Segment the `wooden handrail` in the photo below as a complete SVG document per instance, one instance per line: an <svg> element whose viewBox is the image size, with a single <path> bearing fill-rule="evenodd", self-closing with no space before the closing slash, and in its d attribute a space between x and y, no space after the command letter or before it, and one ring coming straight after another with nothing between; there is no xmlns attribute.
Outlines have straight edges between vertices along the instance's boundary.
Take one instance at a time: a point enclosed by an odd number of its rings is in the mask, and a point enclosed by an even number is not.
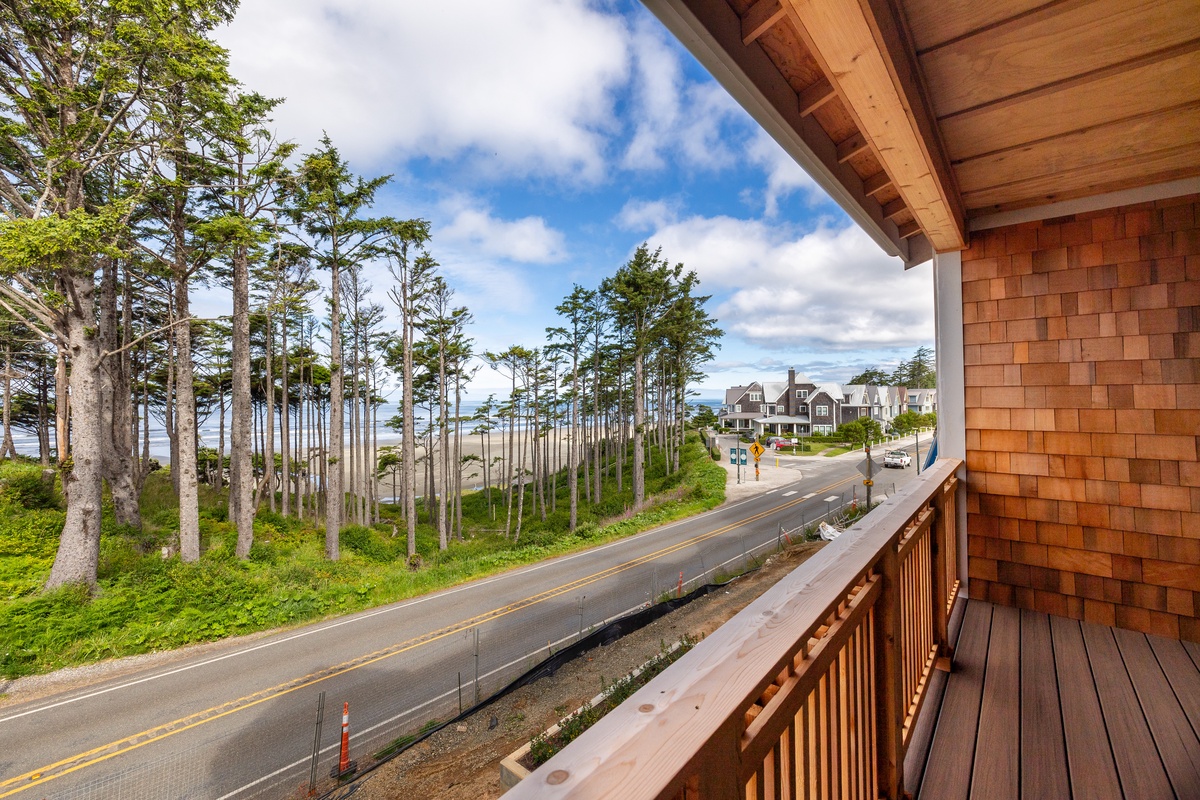
<svg viewBox="0 0 1200 800"><path fill-rule="evenodd" d="M936 659L946 653L945 614L958 588L953 489L961 460L942 459L774 586L508 793L511 798L695 798L824 796L829 797L898 797L903 784L902 759Z"/></svg>

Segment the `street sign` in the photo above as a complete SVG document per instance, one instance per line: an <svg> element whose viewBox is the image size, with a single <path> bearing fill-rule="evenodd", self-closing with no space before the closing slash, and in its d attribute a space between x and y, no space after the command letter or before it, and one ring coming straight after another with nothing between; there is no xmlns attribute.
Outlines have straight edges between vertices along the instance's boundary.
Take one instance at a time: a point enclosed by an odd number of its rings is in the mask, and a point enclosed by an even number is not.
<svg viewBox="0 0 1200 800"><path fill-rule="evenodd" d="M750 445L749 449L756 462L759 460L764 451L763 445L756 441Z"/></svg>
<svg viewBox="0 0 1200 800"><path fill-rule="evenodd" d="M737 448L731 447L729 450L730 463L735 465L739 463L739 455L740 457L740 464L744 465L747 464L747 450L744 448Z"/></svg>
<svg viewBox="0 0 1200 800"><path fill-rule="evenodd" d="M863 485L869 487L874 485L874 481L870 479L864 479L863 481Z"/></svg>
<svg viewBox="0 0 1200 800"><path fill-rule="evenodd" d="M874 474L881 471L881 467L879 463L870 459L863 459L865 460L858 465L858 469L865 477L869 477ZM870 462L870 466L868 469L868 462Z"/></svg>

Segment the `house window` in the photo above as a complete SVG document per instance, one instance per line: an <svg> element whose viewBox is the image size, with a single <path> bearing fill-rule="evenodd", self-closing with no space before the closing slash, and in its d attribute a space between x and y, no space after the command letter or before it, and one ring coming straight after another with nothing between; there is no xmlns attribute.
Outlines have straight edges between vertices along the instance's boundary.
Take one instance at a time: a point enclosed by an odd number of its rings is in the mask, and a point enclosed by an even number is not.
<svg viewBox="0 0 1200 800"><path fill-rule="evenodd" d="M765 411L764 413L768 416L773 416L776 412L776 406L773 404L767 404L765 407Z"/></svg>
<svg viewBox="0 0 1200 800"><path fill-rule="evenodd" d="M833 434L833 425L813 425L813 432L816 434Z"/></svg>
<svg viewBox="0 0 1200 800"><path fill-rule="evenodd" d="M804 415L808 413L808 408L807 404L803 404L798 407L798 414Z"/></svg>
<svg viewBox="0 0 1200 800"><path fill-rule="evenodd" d="M829 413L829 407L826 405L816 405L815 408L815 414L819 416L827 416Z"/></svg>
<svg viewBox="0 0 1200 800"><path fill-rule="evenodd" d="M762 398L762 394L758 392L750 392L749 395L749 400L752 402L761 402Z"/></svg>
<svg viewBox="0 0 1200 800"><path fill-rule="evenodd" d="M736 413L740 413L741 411L741 404L735 404L734 408L734 412Z"/></svg>
<svg viewBox="0 0 1200 800"><path fill-rule="evenodd" d="M797 399L802 400L806 400L808 396L808 390L797 390L796 395Z"/></svg>

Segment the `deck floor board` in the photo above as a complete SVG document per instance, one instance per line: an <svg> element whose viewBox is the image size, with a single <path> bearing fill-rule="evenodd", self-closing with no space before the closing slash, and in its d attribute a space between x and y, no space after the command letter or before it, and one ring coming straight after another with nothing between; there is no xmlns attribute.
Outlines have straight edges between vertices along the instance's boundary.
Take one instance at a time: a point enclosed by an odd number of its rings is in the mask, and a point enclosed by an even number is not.
<svg viewBox="0 0 1200 800"><path fill-rule="evenodd" d="M1172 787L1178 797L1200 797L1200 743L1158 662L1154 655L1146 635L1128 630L1114 629L1114 635Z"/></svg>
<svg viewBox="0 0 1200 800"><path fill-rule="evenodd" d="M918 795L926 797L1119 798L1200 798L1200 649L1195 644L968 600L955 656L940 707L925 710L937 717Z"/></svg>
<svg viewBox="0 0 1200 800"><path fill-rule="evenodd" d="M1011 701L1020 696L1020 612L1012 607L998 607L994 610L987 656L987 666L980 709L975 758L972 771L971 798L1015 797L1019 792L1020 705Z"/></svg>
<svg viewBox="0 0 1200 800"><path fill-rule="evenodd" d="M1190 723L1194 732L1200 738L1200 669L1192 662L1185 649L1179 641L1149 635L1148 640L1173 689L1174 693Z"/></svg>
<svg viewBox="0 0 1200 800"><path fill-rule="evenodd" d="M1121 797L1121 788L1079 622L1059 617L1050 617L1056 663L1071 786L1075 797Z"/></svg>
<svg viewBox="0 0 1200 800"><path fill-rule="evenodd" d="M1062 713L1057 680L1046 680L1046 676L1056 676L1056 668L1049 619L1045 614L1021 610L1021 681L1020 714L1021 795L1027 797L1070 797Z"/></svg>
<svg viewBox="0 0 1200 800"><path fill-rule="evenodd" d="M955 667L942 702L942 711L930 751L940 753L943 757L928 760L920 791L930 797L965 797L969 794L974 751L985 673L992 608L986 604L969 603L966 608L954 658Z"/></svg>

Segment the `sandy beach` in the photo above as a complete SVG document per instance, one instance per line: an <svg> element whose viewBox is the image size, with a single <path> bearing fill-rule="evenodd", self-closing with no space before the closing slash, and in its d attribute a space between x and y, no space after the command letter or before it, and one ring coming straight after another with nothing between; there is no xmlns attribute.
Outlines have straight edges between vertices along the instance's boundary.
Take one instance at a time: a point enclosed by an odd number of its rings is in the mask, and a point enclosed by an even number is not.
<svg viewBox="0 0 1200 800"><path fill-rule="evenodd" d="M503 484L508 467L508 432L493 431L484 436L474 435L464 436L461 443L461 457L476 456L479 460L465 463L462 468L464 490L482 489L485 484L485 457L492 461L489 481L491 485ZM549 434L549 454L552 461L557 457L563 468L567 465L569 430L565 428L559 428ZM424 495L428 478L425 470L429 464L425 447L419 441L416 449L417 463L417 496ZM393 480L390 473L378 481L379 496L385 499L393 496ZM400 448L402 441L400 436L379 437L378 452L382 453L385 447ZM528 440L526 440L524 464L528 469L533 464ZM395 479L396 495L400 495L402 476L397 469ZM434 443L434 459L441 459L441 447ZM519 448L521 431L517 431L515 445ZM342 463L349 464L350 449L346 447L346 460ZM435 474L435 483L440 491L438 479L439 468ZM451 458L453 458L453 442L451 442ZM557 447L558 456L554 455ZM539 445L545 447L544 441Z"/></svg>

